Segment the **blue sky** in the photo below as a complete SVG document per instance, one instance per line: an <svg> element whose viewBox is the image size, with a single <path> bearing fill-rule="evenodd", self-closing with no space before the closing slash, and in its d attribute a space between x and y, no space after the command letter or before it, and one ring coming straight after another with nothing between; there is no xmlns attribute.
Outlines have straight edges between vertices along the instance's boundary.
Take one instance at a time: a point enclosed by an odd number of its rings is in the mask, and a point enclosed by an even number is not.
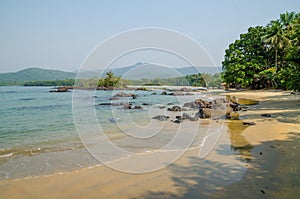
<svg viewBox="0 0 300 199"><path fill-rule="evenodd" d="M88 0L84 1L68 0L28 0L24 1L18 0L0 0L0 72L14 71L33 66L70 71L76 70L94 47L107 38L120 32L139 27L159 27L177 30L191 37L203 46L209 53L216 65L221 66L225 50L231 42L238 38L240 34L246 32L249 26L265 25L271 20L278 18L280 13L291 11L300 12L300 1L296 0L200 0L188 0L184 1L174 0L130 0L124 1L120 0L96 1Z"/></svg>

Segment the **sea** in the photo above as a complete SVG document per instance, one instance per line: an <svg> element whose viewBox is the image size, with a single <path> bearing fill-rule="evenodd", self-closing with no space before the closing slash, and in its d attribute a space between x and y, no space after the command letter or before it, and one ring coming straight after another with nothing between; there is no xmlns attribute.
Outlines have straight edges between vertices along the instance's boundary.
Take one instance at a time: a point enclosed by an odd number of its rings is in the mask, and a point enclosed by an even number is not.
<svg viewBox="0 0 300 199"><path fill-rule="evenodd" d="M211 127L207 121L197 121L193 123L199 125L195 131L188 130L186 134L180 138L180 142L170 145L176 135L180 136L178 124L174 121L179 113L168 111L166 109L176 105L182 106L184 103L193 101L200 98L210 100L211 96L204 92L196 92L192 95L177 96L167 95L161 95L163 90L116 90L112 91L94 90L79 90L61 93L57 92L49 92L53 87L30 87L4 86L0 89L0 179L16 179L55 174L67 172L103 164L100 159L91 154L91 147L98 145L97 140L92 138L98 133L119 148L128 153L150 153L156 150L178 150L201 146L207 136L206 130ZM121 97L116 100L109 100L113 95L120 92L137 94L136 100L130 97ZM155 115L167 115L171 118L166 121L152 120ZM114 161L122 157L106 154L104 161ZM124 110L122 103L131 103L132 109ZM119 103L119 106L111 106L110 103ZM101 103L108 103L108 105L98 105ZM87 139L94 142L87 143ZM80 125L83 120L85 125ZM196 112L191 111L191 115Z"/></svg>

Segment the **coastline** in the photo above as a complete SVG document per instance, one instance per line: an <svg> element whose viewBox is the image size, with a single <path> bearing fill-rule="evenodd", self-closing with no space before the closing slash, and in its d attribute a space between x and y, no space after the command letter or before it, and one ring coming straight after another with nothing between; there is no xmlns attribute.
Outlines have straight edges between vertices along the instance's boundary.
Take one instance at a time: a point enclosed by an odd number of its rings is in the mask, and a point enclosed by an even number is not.
<svg viewBox="0 0 300 199"><path fill-rule="evenodd" d="M224 94L258 100L260 104L249 107L248 111L241 113L241 120L233 121L226 121L227 127L223 131L217 145L211 153L203 159L198 159L199 149L188 150L182 157L170 166L155 172L143 174L129 174L114 170L104 166L99 166L56 175L16 180L0 180L0 195L5 198L60 198L64 195L64 198L202 198L227 198L242 197L246 198L261 197L268 197L279 198L285 196L292 198L297 196L300 184L299 177L299 153L297 154L299 147L300 128L299 111L299 96L280 91L244 91L240 92L228 92ZM244 121L256 122L255 126L244 126L240 124ZM272 115L269 119L262 116L265 112ZM292 161L292 166L286 163Z"/></svg>

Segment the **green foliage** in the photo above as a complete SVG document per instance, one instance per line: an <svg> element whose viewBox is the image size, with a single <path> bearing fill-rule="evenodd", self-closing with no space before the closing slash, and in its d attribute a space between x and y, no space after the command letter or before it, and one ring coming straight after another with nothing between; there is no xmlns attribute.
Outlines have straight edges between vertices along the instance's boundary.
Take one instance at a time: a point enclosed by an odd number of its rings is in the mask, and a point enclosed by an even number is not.
<svg viewBox="0 0 300 199"><path fill-rule="evenodd" d="M140 80L132 80L131 79L130 84L135 85L139 85L152 86L150 85L158 86L162 85L173 86L195 86L208 87L206 86L213 87L220 87L222 81L220 73L217 73L213 75L209 74L196 74L188 75L181 77L170 78L162 79L158 78L152 79L143 78Z"/></svg>
<svg viewBox="0 0 300 199"><path fill-rule="evenodd" d="M233 43L229 45L229 47L225 52L225 57L222 64L223 70L222 76L225 82L231 87L260 88L278 88L299 90L300 72L299 68L300 52L299 46L300 34L300 15L293 12L288 13L281 14L279 19L272 21L265 27L259 26L249 28L247 33L240 35L240 38Z"/></svg>
<svg viewBox="0 0 300 199"><path fill-rule="evenodd" d="M75 79L68 79L64 80L57 80L41 81L33 81L24 83L23 86L73 86L75 81L73 80Z"/></svg>
<svg viewBox="0 0 300 199"><path fill-rule="evenodd" d="M99 88L100 87L111 88L115 87L119 88L126 87L127 83L128 85L128 80L121 79L121 77L118 77L113 74L114 73L110 71L108 72L107 72L105 77L99 79L97 84Z"/></svg>

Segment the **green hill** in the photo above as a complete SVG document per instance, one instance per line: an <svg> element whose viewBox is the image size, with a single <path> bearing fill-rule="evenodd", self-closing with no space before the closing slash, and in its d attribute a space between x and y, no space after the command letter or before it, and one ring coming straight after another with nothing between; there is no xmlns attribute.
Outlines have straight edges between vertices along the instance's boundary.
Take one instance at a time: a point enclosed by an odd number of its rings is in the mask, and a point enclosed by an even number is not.
<svg viewBox="0 0 300 199"><path fill-rule="evenodd" d="M60 71L58 70L52 70L37 68L29 68L17 72L5 73L0 74L0 85L22 85L26 82L33 81L40 81L55 80L74 79L76 75L76 73Z"/></svg>

